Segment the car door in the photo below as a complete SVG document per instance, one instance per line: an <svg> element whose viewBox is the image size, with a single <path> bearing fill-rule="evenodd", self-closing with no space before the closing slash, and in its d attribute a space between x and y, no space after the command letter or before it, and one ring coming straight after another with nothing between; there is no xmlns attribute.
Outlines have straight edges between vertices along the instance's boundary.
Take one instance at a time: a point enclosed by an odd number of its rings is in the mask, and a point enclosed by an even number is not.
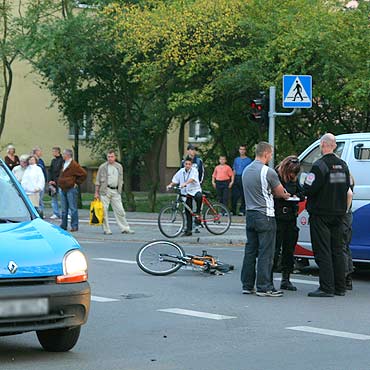
<svg viewBox="0 0 370 370"><path fill-rule="evenodd" d="M352 236L351 247L353 258L363 260L363 259L370 260L370 227L369 223L370 217L370 139L366 139L362 140L355 140L351 141L347 159L348 165L355 184L354 189L352 211L353 209L353 232Z"/></svg>

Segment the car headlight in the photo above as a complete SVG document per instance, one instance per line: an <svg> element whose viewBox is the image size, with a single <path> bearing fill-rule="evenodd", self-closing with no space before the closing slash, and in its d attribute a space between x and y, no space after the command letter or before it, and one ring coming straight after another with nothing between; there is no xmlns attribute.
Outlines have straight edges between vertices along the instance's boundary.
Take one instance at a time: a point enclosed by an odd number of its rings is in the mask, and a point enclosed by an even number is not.
<svg viewBox="0 0 370 370"><path fill-rule="evenodd" d="M69 252L64 256L63 265L63 275L57 277L57 283L75 283L80 282L87 281L87 262L86 258L83 253L79 250L73 250Z"/></svg>

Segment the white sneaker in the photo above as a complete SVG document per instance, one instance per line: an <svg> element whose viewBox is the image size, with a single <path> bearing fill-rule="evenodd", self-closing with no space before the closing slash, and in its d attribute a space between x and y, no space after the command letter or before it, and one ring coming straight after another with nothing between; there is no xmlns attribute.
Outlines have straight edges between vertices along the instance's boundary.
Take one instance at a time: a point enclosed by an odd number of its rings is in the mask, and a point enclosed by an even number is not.
<svg viewBox="0 0 370 370"><path fill-rule="evenodd" d="M136 231L130 229L128 230L122 231L122 234L134 234L135 232Z"/></svg>
<svg viewBox="0 0 370 370"><path fill-rule="evenodd" d="M51 216L50 215L50 219L59 219L59 217L54 214Z"/></svg>

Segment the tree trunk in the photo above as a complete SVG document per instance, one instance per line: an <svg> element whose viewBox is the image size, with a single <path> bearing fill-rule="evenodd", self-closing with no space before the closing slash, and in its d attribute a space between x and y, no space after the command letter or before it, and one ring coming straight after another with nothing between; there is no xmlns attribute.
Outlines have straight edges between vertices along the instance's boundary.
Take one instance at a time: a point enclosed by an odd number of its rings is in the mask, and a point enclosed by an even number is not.
<svg viewBox="0 0 370 370"><path fill-rule="evenodd" d="M178 146L180 162L183 157L184 153L184 145L185 129L185 125L187 121L187 119L183 119L180 124L179 134L178 141Z"/></svg>
<svg viewBox="0 0 370 370"><path fill-rule="evenodd" d="M144 160L145 166L147 170L147 175L149 191L148 194L149 208L150 212L155 212L155 209L157 197L157 193L159 189L160 183L160 156L162 149L167 130L153 143L152 150L145 155Z"/></svg>
<svg viewBox="0 0 370 370"><path fill-rule="evenodd" d="M2 101L1 113L0 120L0 136L1 138L5 125L7 108L11 89L12 88L13 76L11 65L4 56L2 63L3 63L3 73L4 91L4 95Z"/></svg>
<svg viewBox="0 0 370 370"><path fill-rule="evenodd" d="M73 122L70 122L70 126L72 123L74 130L74 143L73 147L74 155L74 160L79 163L79 125L77 121ZM78 185L77 208L82 209L83 204L82 201L81 187L82 186Z"/></svg>
<svg viewBox="0 0 370 370"><path fill-rule="evenodd" d="M124 191L126 198L126 209L129 211L135 211L136 209L135 197L133 192L132 191L132 181L134 162L133 160L128 160L124 170Z"/></svg>
<svg viewBox="0 0 370 370"><path fill-rule="evenodd" d="M125 207L127 211L135 211L136 209L135 197L132 191L132 177L133 173L134 161L130 158L125 164L123 172L124 184L124 192L126 199ZM122 146L118 144L118 147L120 158L121 163L123 164L124 152L123 154ZM114 126L113 124L113 128L114 130Z"/></svg>

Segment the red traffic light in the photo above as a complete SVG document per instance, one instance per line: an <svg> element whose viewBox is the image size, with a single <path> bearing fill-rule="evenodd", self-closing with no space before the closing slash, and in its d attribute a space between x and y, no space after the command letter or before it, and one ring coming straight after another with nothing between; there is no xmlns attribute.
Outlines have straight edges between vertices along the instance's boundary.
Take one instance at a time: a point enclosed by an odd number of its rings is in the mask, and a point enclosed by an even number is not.
<svg viewBox="0 0 370 370"><path fill-rule="evenodd" d="M262 119L262 112L264 108L263 105L263 99L255 99L250 102L250 106L252 110L251 115L252 120L258 120Z"/></svg>

